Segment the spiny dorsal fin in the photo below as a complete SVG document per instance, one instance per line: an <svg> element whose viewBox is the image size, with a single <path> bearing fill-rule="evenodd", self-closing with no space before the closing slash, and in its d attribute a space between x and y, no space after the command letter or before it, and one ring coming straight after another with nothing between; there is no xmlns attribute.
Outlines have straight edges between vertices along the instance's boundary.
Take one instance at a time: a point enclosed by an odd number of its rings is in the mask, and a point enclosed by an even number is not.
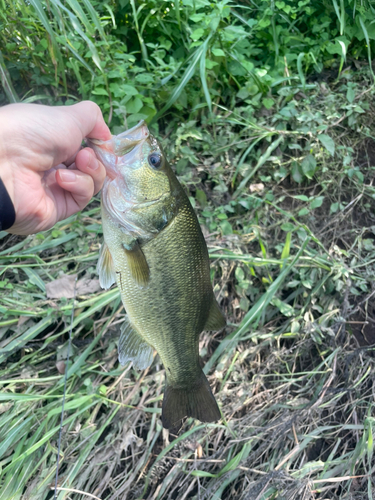
<svg viewBox="0 0 375 500"><path fill-rule="evenodd" d="M215 298L213 296L213 298L209 312L209 315L205 324L204 329L204 330L208 330L215 331L222 329L226 324L226 321L221 311L220 310Z"/></svg>
<svg viewBox="0 0 375 500"><path fill-rule="evenodd" d="M127 317L121 327L121 332L118 347L118 358L121 365L125 365L128 361L132 361L135 368L141 370L142 370L150 366L153 360L153 349L139 334L130 322Z"/></svg>
<svg viewBox="0 0 375 500"><path fill-rule="evenodd" d="M113 260L108 247L104 241L101 247L97 267L97 271L99 275L99 280L101 287L105 289L109 289L114 282L115 284L116 278Z"/></svg>
<svg viewBox="0 0 375 500"><path fill-rule="evenodd" d="M135 241L129 248L125 247L129 245L123 245L128 261L130 272L133 278L138 285L144 286L148 284L150 274L149 267L143 252L139 243Z"/></svg>

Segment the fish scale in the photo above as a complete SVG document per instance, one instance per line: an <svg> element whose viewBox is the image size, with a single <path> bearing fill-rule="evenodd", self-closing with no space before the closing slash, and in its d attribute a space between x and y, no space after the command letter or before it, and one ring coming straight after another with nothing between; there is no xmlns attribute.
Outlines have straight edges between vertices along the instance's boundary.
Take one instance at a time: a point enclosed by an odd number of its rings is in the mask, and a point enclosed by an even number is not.
<svg viewBox="0 0 375 500"><path fill-rule="evenodd" d="M90 145L111 174L105 181L102 193L102 216L104 240L98 264L100 283L107 289L115 280L120 289L127 316L122 328L119 343L119 360L122 365L131 360L136 368L145 369L152 361L152 352L156 349L165 368L166 384L162 410L162 421L165 428L178 429L184 417L191 416L205 422L219 420L220 412L207 380L200 365L199 350L199 336L202 331L220 329L226 324L214 296L210 279L208 251L197 218L189 200L174 174L156 140L150 136L146 125L142 122L129 131L102 143L98 141Z"/></svg>
<svg viewBox="0 0 375 500"><path fill-rule="evenodd" d="M118 274L117 282L130 321L148 343L157 350L166 369L170 368L170 373L166 376L180 387L188 386L200 374L198 343L199 335L203 329L212 298L212 288L208 272L202 273L202 268L207 266L208 256L204 255L200 246L202 236L190 207L187 203L168 226L142 248L150 269L150 280L147 288L140 288L132 278L125 254L120 250L112 253L116 270ZM106 228L104 235L107 242L111 239ZM183 282L183 287L179 286Z"/></svg>

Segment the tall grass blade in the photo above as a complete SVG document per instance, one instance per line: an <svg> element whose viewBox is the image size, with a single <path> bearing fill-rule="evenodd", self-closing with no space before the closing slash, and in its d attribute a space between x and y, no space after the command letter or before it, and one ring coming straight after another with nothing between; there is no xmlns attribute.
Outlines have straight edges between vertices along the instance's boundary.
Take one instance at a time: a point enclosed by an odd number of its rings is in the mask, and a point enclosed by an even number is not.
<svg viewBox="0 0 375 500"><path fill-rule="evenodd" d="M301 53L298 55L297 62L297 68L300 80L303 87L305 90L306 82L305 76L303 71L302 62L305 57L305 53Z"/></svg>
<svg viewBox="0 0 375 500"><path fill-rule="evenodd" d="M16 458L7 466L4 468L4 472L7 472L12 466L21 461L25 458L31 455L42 446L47 442L55 435L57 434L60 428L60 425L58 425L44 433L43 437L37 442L32 446L30 447ZM81 414L85 412L90 409L94 405L98 403L95 399L85 406L80 410L64 420L63 425L66 425L71 422L75 419Z"/></svg>
<svg viewBox="0 0 375 500"><path fill-rule="evenodd" d="M332 0L335 12L339 21L340 27L340 36L344 35L345 29L345 9L344 0L340 0L340 9L337 3L337 0Z"/></svg>
<svg viewBox="0 0 375 500"><path fill-rule="evenodd" d="M66 12L73 27L81 37L86 43L91 53L93 61L100 71L102 72L103 70L101 66L100 59L98 52L95 45L86 35L82 29L81 25L76 16L68 9L58 0L53 0L54 4L59 7Z"/></svg>
<svg viewBox="0 0 375 500"><path fill-rule="evenodd" d="M212 111L212 103L210 93L207 85L206 72L206 55L207 51L208 43L211 37L211 34L205 41L203 44L202 52L200 58L200 75L203 89L206 100L210 114Z"/></svg>
<svg viewBox="0 0 375 500"><path fill-rule="evenodd" d="M62 78L66 94L67 92L67 85L63 62L62 56L57 43L56 35L49 22L42 4L39 0L29 0L29 2L34 8L38 15L39 19L46 30L50 38L49 39L51 43L51 48L50 52L52 61L58 70Z"/></svg>
<svg viewBox="0 0 375 500"><path fill-rule="evenodd" d="M359 22L366 40L368 57L369 67L373 79L375 82L375 76L372 67L371 49L371 45L369 35L362 17L362 15L358 15Z"/></svg>
<svg viewBox="0 0 375 500"><path fill-rule="evenodd" d="M40 333L46 329L54 320L53 316L48 316L44 318L35 325L30 328L20 336L10 341L7 345L3 346L0 352L0 363L5 361L5 359L15 352L20 349L28 342L36 337Z"/></svg>
<svg viewBox="0 0 375 500"><path fill-rule="evenodd" d="M180 8L179 4L180 0L175 0L174 3L175 10L175 14L179 29L181 32L181 23Z"/></svg>
<svg viewBox="0 0 375 500"><path fill-rule="evenodd" d="M76 13L79 18L81 22L85 27L89 35L89 36L93 37L94 35L94 31L85 13L80 4L77 0L67 0L68 5L70 6L72 10ZM51 0L54 2L57 0Z"/></svg>
<svg viewBox="0 0 375 500"><path fill-rule="evenodd" d="M180 96L182 91L193 76L195 72L197 65L200 60L204 48L203 44L197 48L192 58L190 65L187 67L183 76L176 88L173 91L170 97L167 102L164 106L153 118L152 122L154 122L168 110Z"/></svg>
<svg viewBox="0 0 375 500"><path fill-rule="evenodd" d="M93 6L91 1L89 0L82 0L83 3L90 14L91 18L103 41L107 42L106 36L102 25L96 11ZM106 6L108 11L109 10L110 10L108 6ZM112 15L112 20L113 18L113 13Z"/></svg>
<svg viewBox="0 0 375 500"><path fill-rule="evenodd" d="M288 232L286 238L285 244L281 255L281 259L285 261L289 256L290 255L291 237L292 233L290 232ZM283 267L283 263L280 267L282 268Z"/></svg>
<svg viewBox="0 0 375 500"><path fill-rule="evenodd" d="M0 51L0 78L3 88L8 99L10 103L14 103L19 102L18 96L13 86L10 75L7 69L1 50Z"/></svg>
<svg viewBox="0 0 375 500"><path fill-rule="evenodd" d="M131 5L132 7L133 15L136 31L140 45L142 56L144 61L147 62L148 58L148 54L146 46L143 38L139 28L138 17L139 9L137 12L135 4L135 0L130 0ZM141 7L145 7L145 4L142 6Z"/></svg>

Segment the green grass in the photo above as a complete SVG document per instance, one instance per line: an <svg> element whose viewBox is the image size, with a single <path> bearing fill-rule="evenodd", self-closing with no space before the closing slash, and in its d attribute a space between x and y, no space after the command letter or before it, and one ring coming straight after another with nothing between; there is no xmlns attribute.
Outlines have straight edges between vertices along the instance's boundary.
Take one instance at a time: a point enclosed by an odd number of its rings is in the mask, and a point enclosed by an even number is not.
<svg viewBox="0 0 375 500"><path fill-rule="evenodd" d="M0 499L41 500L53 498L53 492L69 330L73 331L61 444L58 499L140 500L189 499L292 500L373 499L374 355L373 277L375 272L375 189L373 185L375 166L375 98L372 69L367 67L374 51L373 4L348 0L300 4L284 2L160 2L152 0L136 2L56 1L0 2L0 77L4 88L0 103L17 101L68 104L84 98L96 100L115 134L145 117L160 139L194 205L208 243L214 292L229 323L224 332L201 334L200 351L223 417L220 422L206 425L188 418L177 438L162 429L160 417L165 374L157 355L151 367L142 373L118 364L116 343L125 313L117 289L79 293L75 299L48 297L49 284L65 275L88 279L95 291L96 266L102 235L98 198L83 211L44 233L23 238L0 234Z"/></svg>
<svg viewBox="0 0 375 500"><path fill-rule="evenodd" d="M314 174L298 183L286 169L295 161L287 150L274 155L283 144L303 144L304 131L296 128L274 147L265 134L239 170L237 165L249 143L240 141L253 130L229 123L217 115L215 152L208 135L197 135L194 124L174 130L165 146L177 163L187 147L197 160L197 167L183 167L181 179L187 187L207 235L215 293L229 321L225 334L202 334L200 345L207 372L223 414L222 422L206 425L187 419L177 439L162 430L160 418L164 373L157 357L150 369L140 373L117 365L116 341L124 312L117 289L77 297L74 304L73 350L69 367L61 449L58 499L99 498L109 500L120 498L278 499L373 498L373 425L374 341L365 324L372 321L371 300L375 253L372 235L374 196L371 180L375 166L370 147L363 149L372 130L358 124L349 136L330 123L330 96L315 105L313 89L307 102L299 103L299 115L319 113L335 145L335 157L308 131L316 164ZM97 279L95 268L102 234L98 204L96 200L85 211L41 235L19 238L0 233L1 312L0 331L0 482L3 499L48 499L53 488L64 377L55 362L65 357L73 299L47 299L46 285L63 274L78 274L78 278ZM373 110L374 92L370 89L361 105ZM251 193L248 187L253 181L264 183L263 191ZM233 175L239 176L236 192L232 187ZM228 204L228 192L237 193ZM350 149L352 161L345 166ZM367 150L366 166L361 163Z"/></svg>

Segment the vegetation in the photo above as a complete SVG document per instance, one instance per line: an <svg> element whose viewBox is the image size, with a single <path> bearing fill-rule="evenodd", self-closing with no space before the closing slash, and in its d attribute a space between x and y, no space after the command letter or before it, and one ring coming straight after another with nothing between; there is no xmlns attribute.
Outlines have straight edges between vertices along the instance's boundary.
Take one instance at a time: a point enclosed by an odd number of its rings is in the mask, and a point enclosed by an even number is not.
<svg viewBox="0 0 375 500"><path fill-rule="evenodd" d="M160 425L164 375L157 358L144 373L117 364L116 342L124 312L117 289L98 291L95 267L102 235L98 198L83 211L49 231L23 238L0 233L0 497L7 500L52 498L69 332L72 328L73 343L69 366L61 448L58 499L240 499L245 500L358 499L373 498L374 379L373 280L375 269L375 151L374 138L375 90L371 62L375 49L375 9L370 0L232 1L210 2L206 0L99 2L95 0L0 0L0 49L1 105L18 100L56 105L91 99L98 103L115 134L145 118L164 146L198 214L209 248L216 296L229 321L225 332L202 335L200 346L207 373L223 413L222 422L204 425L188 418L178 438L167 434Z"/></svg>

